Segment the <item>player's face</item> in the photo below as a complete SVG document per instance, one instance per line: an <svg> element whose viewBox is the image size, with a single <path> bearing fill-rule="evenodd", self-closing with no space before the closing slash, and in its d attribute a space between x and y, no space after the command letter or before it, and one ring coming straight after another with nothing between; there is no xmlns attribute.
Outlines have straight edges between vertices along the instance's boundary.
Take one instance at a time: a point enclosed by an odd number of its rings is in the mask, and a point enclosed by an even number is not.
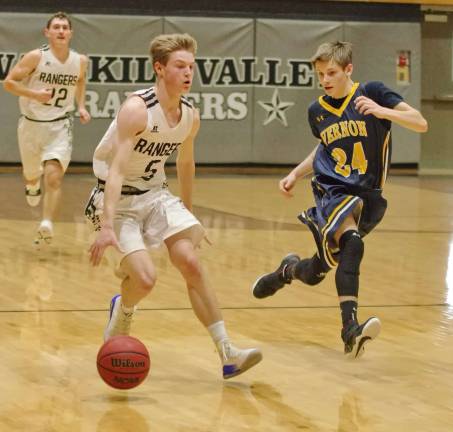
<svg viewBox="0 0 453 432"><path fill-rule="evenodd" d="M167 86L172 88L175 93L187 93L191 88L194 72L195 61L193 53L184 50L180 50L171 53L165 66L157 62L155 66L158 76L164 80Z"/></svg>
<svg viewBox="0 0 453 432"><path fill-rule="evenodd" d="M69 23L66 19L54 18L51 22L49 28L44 29L45 35L49 39L49 44L55 46L61 46L68 45L72 37L72 31L70 27Z"/></svg>
<svg viewBox="0 0 453 432"><path fill-rule="evenodd" d="M332 60L328 61L316 61L315 68L319 81L327 95L337 99L344 97L349 93L352 83L350 78L352 71L352 63L343 68L339 64Z"/></svg>

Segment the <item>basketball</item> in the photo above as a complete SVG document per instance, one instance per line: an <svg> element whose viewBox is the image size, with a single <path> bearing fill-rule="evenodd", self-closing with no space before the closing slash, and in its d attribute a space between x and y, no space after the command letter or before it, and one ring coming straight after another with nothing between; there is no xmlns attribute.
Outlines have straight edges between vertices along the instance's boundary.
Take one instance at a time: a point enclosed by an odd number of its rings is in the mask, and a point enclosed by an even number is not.
<svg viewBox="0 0 453 432"><path fill-rule="evenodd" d="M130 336L119 335L108 339L101 347L97 356L97 367L99 374L105 383L117 389L130 389L135 387L142 383L148 374L150 366L150 360L148 351L144 344L139 340Z"/></svg>

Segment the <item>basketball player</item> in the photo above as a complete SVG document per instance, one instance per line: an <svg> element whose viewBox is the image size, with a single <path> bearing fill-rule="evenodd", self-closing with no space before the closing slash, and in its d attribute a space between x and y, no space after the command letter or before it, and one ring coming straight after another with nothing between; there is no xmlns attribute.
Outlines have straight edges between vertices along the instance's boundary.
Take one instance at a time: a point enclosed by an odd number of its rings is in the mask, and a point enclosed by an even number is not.
<svg viewBox="0 0 453 432"><path fill-rule="evenodd" d="M365 343L378 336L381 326L379 319L373 316L360 325L357 318L360 264L364 253L363 237L371 231L383 218L387 204L382 195L391 153L391 121L417 132L427 132L427 122L418 111L403 101L402 97L388 88L382 82L354 83L350 77L353 71L351 43L342 42L321 44L311 60L325 93L308 107L308 118L313 134L320 141L311 154L279 182L279 189L286 197L292 197L291 191L298 179L313 173L312 185L316 206L301 213L298 218L312 231L318 252L310 258L301 260L296 254L288 254L275 271L260 277L252 287L254 297L264 298L272 295L296 278L309 286L319 284L325 277L327 272L336 267L335 279L342 319L341 337L344 343L344 353L351 358L359 358L363 353Z"/></svg>
<svg viewBox="0 0 453 432"><path fill-rule="evenodd" d="M112 298L110 309L110 319L104 334L104 340L119 334L128 334L132 317L140 300L149 294L156 282L156 271L147 249L157 247L164 243L168 250L171 261L185 279L191 304L197 317L208 330L217 348L223 364L223 377L228 378L238 375L259 362L263 356L258 349L238 349L230 343L214 292L201 265L195 249L204 236L204 229L192 213L192 191L195 168L193 146L200 124L199 113L183 95L188 92L191 86L194 72L196 41L188 34L160 35L151 41L150 54L157 80L155 86L132 94L123 104L95 151L94 158L94 172L98 180L98 185L93 191L86 209L86 215L93 223L98 234L90 249L91 263L98 266L106 248L112 245L121 255L120 267L116 274L122 278L121 294ZM177 150L177 171L181 200L168 191L164 169L165 160Z"/></svg>
<svg viewBox="0 0 453 432"><path fill-rule="evenodd" d="M18 141L25 181L25 193L28 204L33 207L39 204L41 197L41 178L42 176L45 190L42 212L42 220L37 231L37 236L34 242L38 248L51 242L53 235L53 224L60 196L63 177L70 160L72 149L72 137L74 100L76 100L81 123L85 125L90 119L90 115L85 108L85 95L86 71L88 60L86 56L79 54L69 48L73 32L70 18L64 12L57 12L48 20L44 33L49 43L25 54L9 73L3 83L5 89L19 98L21 115L18 127Z"/></svg>

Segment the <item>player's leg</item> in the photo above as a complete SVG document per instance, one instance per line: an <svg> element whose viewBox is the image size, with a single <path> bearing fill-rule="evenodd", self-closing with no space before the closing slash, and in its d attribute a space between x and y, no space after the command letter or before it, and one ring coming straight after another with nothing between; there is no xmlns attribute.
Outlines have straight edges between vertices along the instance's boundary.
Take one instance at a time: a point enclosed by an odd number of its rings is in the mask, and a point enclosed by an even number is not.
<svg viewBox="0 0 453 432"><path fill-rule="evenodd" d="M205 273L202 267L191 240L187 237L185 232L174 235L165 241L168 249L170 258L172 263L180 272L186 281L190 300L196 315L203 325L208 326L215 322L222 320L222 316L220 311L215 293L210 287Z"/></svg>
<svg viewBox="0 0 453 432"><path fill-rule="evenodd" d="M64 170L61 164L58 160L54 159L52 160L46 160L44 163L44 175L43 177L45 190L43 204L43 220L53 221L55 218L58 206L61 196L61 191L64 174Z"/></svg>
<svg viewBox="0 0 453 432"><path fill-rule="evenodd" d="M326 261L321 259L320 256L324 256L322 236L319 231L317 222L315 218L316 213L313 208L301 214L299 218L309 229L313 235L318 252L311 258L301 260L296 254L292 253L283 258L278 268L274 271L261 276L255 282L252 287L252 293L257 298L265 298L275 294L275 293L286 285L291 283L293 279L297 279L308 285L314 285L318 284L324 279L326 274L330 269Z"/></svg>
<svg viewBox="0 0 453 432"><path fill-rule="evenodd" d="M110 318L104 333L104 340L117 335L128 335L130 331L133 316L139 302L150 293L156 282L156 272L148 251L144 250L137 250L124 257L121 263L120 269L123 276L123 280L121 284L121 294L115 295L110 302Z"/></svg>
<svg viewBox="0 0 453 432"><path fill-rule="evenodd" d="M39 129L36 128L34 124L23 117L19 119L17 134L18 132L18 142L25 184L25 192L27 203L33 207L38 206L41 199L41 192L40 181L42 170L41 158L39 141L41 138L39 134Z"/></svg>
<svg viewBox="0 0 453 432"><path fill-rule="evenodd" d="M281 289L286 285L291 283L294 277L294 269L301 261L298 255L291 253L283 258L277 269L270 273L264 274L257 279L252 286L252 294L257 298L262 299L274 295L277 291Z"/></svg>
<svg viewBox="0 0 453 432"><path fill-rule="evenodd" d="M63 168L58 160L46 160L44 163L44 172L43 176L44 180L44 193L42 217L40 224L37 231L37 236L35 240L35 244L38 248L43 245L47 245L51 243L53 236L53 225L61 195L61 190L64 173Z"/></svg>
<svg viewBox="0 0 453 432"><path fill-rule="evenodd" d="M323 281L327 273L330 269L325 266L322 262L317 253L310 258L301 260L291 269L292 273L292 277L301 281L306 284L311 286L316 285Z"/></svg>
<svg viewBox="0 0 453 432"><path fill-rule="evenodd" d="M230 378L244 372L259 362L263 358L260 350L254 348L250 349L239 349L233 346L229 339L215 293L210 284L195 250L190 231L195 228L191 227L164 240L168 249L170 258L175 267L179 270L186 282L190 299L194 312L200 321L208 330L218 350L223 366L223 378Z"/></svg>
<svg viewBox="0 0 453 432"><path fill-rule="evenodd" d="M334 239L338 244L340 251L338 266L336 271L335 278L342 319L342 330L341 335L345 345L345 354L352 358L358 358L363 354L364 346L366 342L375 338L379 334L380 328L380 322L378 318L372 317L360 325L357 318L360 266L364 252L364 243L359 233L355 219L351 212L344 220L337 231L335 232Z"/></svg>
<svg viewBox="0 0 453 432"><path fill-rule="evenodd" d="M121 294L114 296L111 301L110 308L110 316L108 324L104 332L104 340L116 335L128 335L130 331L131 322L138 303L150 293L156 281L156 271L148 252L145 250L136 250L123 258L121 262L120 268L123 279L121 285ZM111 253L117 253L112 251Z"/></svg>
<svg viewBox="0 0 453 432"><path fill-rule="evenodd" d="M24 177L25 183L25 192L27 203L32 207L38 206L41 200L42 193L41 191L40 176L30 179Z"/></svg>
<svg viewBox="0 0 453 432"><path fill-rule="evenodd" d="M53 236L53 225L61 195L61 191L63 178L71 157L72 149L72 119L68 118L66 119L42 124L40 127L45 144L42 149L41 156L42 163L44 167L43 179L44 187L44 196L42 220L38 229L37 242L43 244L50 244Z"/></svg>
<svg viewBox="0 0 453 432"><path fill-rule="evenodd" d="M121 270L126 276L123 280L121 286L122 303L125 308L133 308L145 297L150 293L156 282L156 271L148 251L144 250L138 250L124 257L120 266Z"/></svg>
<svg viewBox="0 0 453 432"><path fill-rule="evenodd" d="M140 197L130 196L122 196L117 205L117 209L114 221L114 229L122 254L113 248L108 248L105 253L107 260L114 270L116 276L122 280L120 294L114 296L111 301L109 322L104 332L104 339L120 334L129 335L132 318L140 300L149 294L156 281L156 271L144 241L142 230L142 217L140 213L143 203ZM104 192L96 187L91 195L86 208L85 214L93 224L95 229L99 229L103 211Z"/></svg>

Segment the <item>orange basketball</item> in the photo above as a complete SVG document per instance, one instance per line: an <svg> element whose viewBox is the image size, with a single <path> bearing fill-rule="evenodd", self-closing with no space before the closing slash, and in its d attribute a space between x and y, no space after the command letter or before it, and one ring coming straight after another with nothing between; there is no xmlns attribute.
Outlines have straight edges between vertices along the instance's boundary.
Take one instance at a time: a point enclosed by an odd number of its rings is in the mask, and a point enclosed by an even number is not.
<svg viewBox="0 0 453 432"><path fill-rule="evenodd" d="M135 387L142 383L148 374L150 367L150 360L148 351L144 344L139 340L133 337L120 335L109 338L101 347L97 356L97 368L100 375L104 382L113 387L119 389L130 389Z"/></svg>

